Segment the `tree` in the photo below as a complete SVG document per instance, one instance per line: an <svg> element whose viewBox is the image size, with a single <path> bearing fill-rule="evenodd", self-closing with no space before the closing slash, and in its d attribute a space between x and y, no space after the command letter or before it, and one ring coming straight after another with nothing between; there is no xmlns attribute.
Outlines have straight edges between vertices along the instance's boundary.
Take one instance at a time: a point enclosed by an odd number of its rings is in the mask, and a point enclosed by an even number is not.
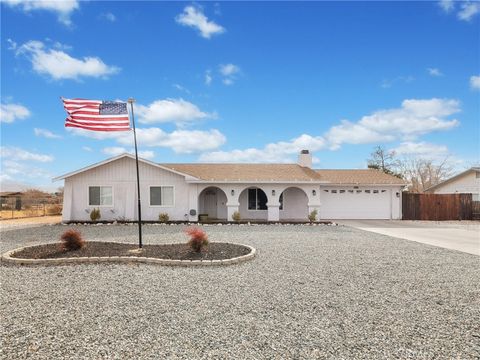
<svg viewBox="0 0 480 360"><path fill-rule="evenodd" d="M453 167L449 158L447 157L440 161L436 161L428 158L405 158L400 163L400 170L403 176L403 178L409 182L409 191L418 193L423 192L430 187L435 185L449 178L453 175Z"/></svg>
<svg viewBox="0 0 480 360"><path fill-rule="evenodd" d="M402 178L402 174L398 170L400 166L400 162L396 155L394 150L387 151L383 146L377 146L371 154L368 160L368 168L380 170L387 174Z"/></svg>

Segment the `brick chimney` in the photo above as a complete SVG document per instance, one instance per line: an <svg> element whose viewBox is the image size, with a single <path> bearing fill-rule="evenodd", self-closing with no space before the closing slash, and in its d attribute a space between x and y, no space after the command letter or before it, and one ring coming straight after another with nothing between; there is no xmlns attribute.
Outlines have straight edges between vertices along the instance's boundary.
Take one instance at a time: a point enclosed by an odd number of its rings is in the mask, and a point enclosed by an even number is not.
<svg viewBox="0 0 480 360"><path fill-rule="evenodd" d="M312 156L309 151L310 150L301 150L300 154L298 156L298 164L303 167L313 168L312 167Z"/></svg>

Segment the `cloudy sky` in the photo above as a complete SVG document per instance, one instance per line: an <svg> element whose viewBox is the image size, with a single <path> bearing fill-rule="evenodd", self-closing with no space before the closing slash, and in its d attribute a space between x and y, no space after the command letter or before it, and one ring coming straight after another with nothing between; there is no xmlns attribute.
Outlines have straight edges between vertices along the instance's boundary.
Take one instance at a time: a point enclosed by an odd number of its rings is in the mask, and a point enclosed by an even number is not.
<svg viewBox="0 0 480 360"><path fill-rule="evenodd" d="M13 183L52 187L51 178L132 149L132 133L126 132L114 134L64 129L65 116L60 97L123 101L134 96L140 156L159 162L294 162L300 149L312 150L317 168L363 168L373 147L380 144L405 156L453 157L460 168L479 161L480 82L480 2L318 2L292 3L156 2L34 1L4 0L1 4L1 178L4 190Z"/></svg>

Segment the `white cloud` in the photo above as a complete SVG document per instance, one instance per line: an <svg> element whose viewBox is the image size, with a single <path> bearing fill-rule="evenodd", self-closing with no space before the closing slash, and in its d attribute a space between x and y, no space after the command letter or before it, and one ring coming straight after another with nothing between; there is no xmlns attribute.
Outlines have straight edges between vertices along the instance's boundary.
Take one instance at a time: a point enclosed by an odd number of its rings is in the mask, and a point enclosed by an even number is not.
<svg viewBox="0 0 480 360"><path fill-rule="evenodd" d="M470 86L471 88L476 90L480 90L480 74L479 76L475 76L475 75L470 77Z"/></svg>
<svg viewBox="0 0 480 360"><path fill-rule="evenodd" d="M184 92L188 94L192 93L185 87L179 84L176 83L172 85L174 88L182 92Z"/></svg>
<svg viewBox="0 0 480 360"><path fill-rule="evenodd" d="M157 100L146 106L140 104L136 106L136 112L139 117L139 122L148 124L157 123L173 122L179 124L207 118L216 118L216 113L207 113L202 111L194 104L182 99L170 99Z"/></svg>
<svg viewBox="0 0 480 360"><path fill-rule="evenodd" d="M447 13L451 12L454 9L455 5L453 0L440 0L438 3L439 6Z"/></svg>
<svg viewBox="0 0 480 360"><path fill-rule="evenodd" d="M57 14L58 20L60 22L67 26L71 26L72 24L70 17L72 12L79 9L79 1L75 0L3 0L2 2L12 7L20 7L23 11L28 12L39 10L51 11Z"/></svg>
<svg viewBox="0 0 480 360"><path fill-rule="evenodd" d="M31 40L16 49L16 55L25 55L31 61L34 71L40 74L49 75L53 80L70 79L78 79L82 77L86 77L105 78L120 71L119 67L106 65L99 57L86 57L79 59L73 57L58 48L59 43L52 48L48 48L43 42Z"/></svg>
<svg viewBox="0 0 480 360"><path fill-rule="evenodd" d="M109 12L105 13L104 13L100 15L100 17L108 21L113 23L114 22L116 21L116 17L113 13Z"/></svg>
<svg viewBox="0 0 480 360"><path fill-rule="evenodd" d="M423 157L434 157L434 158L446 156L449 152L448 147L444 145L438 145L426 142L403 142L395 148L391 149L398 155L411 155Z"/></svg>
<svg viewBox="0 0 480 360"><path fill-rule="evenodd" d="M36 136L43 137L51 139L58 139L62 138L61 136L50 131L46 129L36 128L34 128L34 132Z"/></svg>
<svg viewBox="0 0 480 360"><path fill-rule="evenodd" d="M188 26L197 29L200 33L203 38L210 39L212 35L224 33L225 29L221 26L210 20L205 16L201 10L192 6L188 6L184 8L183 13L182 13L175 17L176 22L184 26Z"/></svg>
<svg viewBox="0 0 480 360"><path fill-rule="evenodd" d="M468 1L466 2L462 2L460 6L461 6L461 10L457 13L457 17L461 20L465 21L469 21L476 15L480 12L480 2L476 1Z"/></svg>
<svg viewBox="0 0 480 360"><path fill-rule="evenodd" d="M127 150L126 148L122 147L105 147L107 148L103 148L102 152L110 156L115 156L120 155L125 153L134 154L134 149ZM138 155L140 158L147 159L151 159L155 157L155 153L152 151L148 150L146 151L138 151Z"/></svg>
<svg viewBox="0 0 480 360"><path fill-rule="evenodd" d="M219 71L223 78L222 82L226 85L232 85L241 71L239 67L234 64L230 63L228 64L223 64L219 65Z"/></svg>
<svg viewBox="0 0 480 360"><path fill-rule="evenodd" d="M219 131L215 129L207 130L176 130L170 133L166 132L159 128L151 127L153 128L137 128L137 142L139 146L146 147L159 147L172 149L174 152L188 154L209 151L216 149L226 142L225 136ZM71 128L70 132L74 134L100 140L109 139L113 139L121 145L133 147L133 136L131 132L116 132L104 133Z"/></svg>
<svg viewBox="0 0 480 360"><path fill-rule="evenodd" d="M325 136L332 148L337 148L344 143L354 144L391 141L397 138L404 139L411 139L423 134L435 131L448 130L459 125L457 120L449 120L445 118L460 111L459 103L457 100L432 98L427 100L415 100L417 99L403 100L401 108L396 108L377 111L369 115L362 117L358 122L354 123L344 120L340 125L332 127Z"/></svg>
<svg viewBox="0 0 480 360"><path fill-rule="evenodd" d="M205 76L204 81L206 85L210 85L211 84L213 79L211 75L211 71L209 70L208 69L205 73Z"/></svg>
<svg viewBox="0 0 480 360"><path fill-rule="evenodd" d="M456 120L449 120L447 117L460 111L459 101L450 99L438 99L434 98L426 100L409 99L403 101L401 108L396 108L376 111L369 115L363 117L357 122L343 120L338 124L333 126L321 136L314 136L305 134L286 142L271 143L262 148L237 149L230 151L216 151L202 154L198 160L206 162L293 162L293 157L303 149L308 149L313 152L328 148L335 151L344 144L362 144L391 142L399 139L405 142L430 132L451 129L460 123Z"/></svg>
<svg viewBox="0 0 480 360"><path fill-rule="evenodd" d="M41 154L37 153L30 152L21 148L16 147L2 146L0 149L0 157L3 159L7 159L13 161L30 161L45 162L49 162L53 161L54 157L50 155Z"/></svg>
<svg viewBox="0 0 480 360"><path fill-rule="evenodd" d="M83 150L88 152L92 152L94 150L90 147L86 146L82 146L82 148Z"/></svg>
<svg viewBox="0 0 480 360"><path fill-rule="evenodd" d="M24 106L20 104L6 103L0 103L0 123L12 123L19 119L24 119L30 116L31 112Z"/></svg>
<svg viewBox="0 0 480 360"><path fill-rule="evenodd" d="M434 77L438 77L443 76L443 73L437 68L427 68L427 70L429 74L430 75Z"/></svg>
<svg viewBox="0 0 480 360"><path fill-rule="evenodd" d="M263 149L251 148L241 150L237 149L232 151L218 151L202 154L199 159L201 162L227 162L276 163L290 163L295 161L294 158L301 150L306 149L313 151L317 151L323 149L326 145L323 137L315 137L305 134L300 136L289 141L283 141L275 143L269 143Z"/></svg>
<svg viewBox="0 0 480 360"><path fill-rule="evenodd" d="M216 149L225 143L226 139L224 135L215 129L205 131L203 130L176 130L170 133L168 133L159 128L147 128L145 129L137 129L137 143L142 146L170 148L176 153L188 154L209 151ZM118 142L125 145L132 145L132 137L124 137L118 139Z"/></svg>
<svg viewBox="0 0 480 360"><path fill-rule="evenodd" d="M391 79L383 79L380 85L381 87L386 89L390 88L397 83L401 83L408 84L414 81L415 79L413 76L409 75L407 76L399 76L395 78Z"/></svg>
<svg viewBox="0 0 480 360"><path fill-rule="evenodd" d="M231 64L224 64L220 65L220 73L225 76L231 76L237 74L240 70L240 68L236 65L229 63Z"/></svg>
<svg viewBox="0 0 480 360"><path fill-rule="evenodd" d="M2 160L2 173L6 175L0 180L7 180L27 178L33 179L44 178L51 178L52 176L50 172L44 169L17 161L11 160Z"/></svg>

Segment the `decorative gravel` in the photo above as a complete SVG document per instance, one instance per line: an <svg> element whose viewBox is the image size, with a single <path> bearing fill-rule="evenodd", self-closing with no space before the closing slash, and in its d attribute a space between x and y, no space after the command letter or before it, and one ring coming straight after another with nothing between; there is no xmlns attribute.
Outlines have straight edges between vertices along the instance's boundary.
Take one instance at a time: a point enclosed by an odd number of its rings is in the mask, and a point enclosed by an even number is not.
<svg viewBox="0 0 480 360"><path fill-rule="evenodd" d="M39 267L0 266L1 358L62 359L226 359L393 359L478 359L480 355L480 259L476 256L340 226L228 226L205 226L211 242L242 242L257 249L256 260L229 267L188 268L151 266L146 264L116 264ZM23 246L40 244L59 236L67 227L58 225L1 232L0 252ZM123 225L81 226L75 226L90 240L136 242L137 226ZM185 242L184 226L161 226L149 225L144 227L144 244Z"/></svg>
<svg viewBox="0 0 480 360"><path fill-rule="evenodd" d="M247 247L241 245L226 243L211 243L200 252L195 252L186 244L145 245L141 251L138 251L138 245L109 242L103 242L87 241L83 248L71 251L64 251L59 244L48 244L28 247L12 254L13 258L35 259L71 258L76 257L109 257L116 256L139 257L180 260L221 260L234 258L248 254L251 250Z"/></svg>

